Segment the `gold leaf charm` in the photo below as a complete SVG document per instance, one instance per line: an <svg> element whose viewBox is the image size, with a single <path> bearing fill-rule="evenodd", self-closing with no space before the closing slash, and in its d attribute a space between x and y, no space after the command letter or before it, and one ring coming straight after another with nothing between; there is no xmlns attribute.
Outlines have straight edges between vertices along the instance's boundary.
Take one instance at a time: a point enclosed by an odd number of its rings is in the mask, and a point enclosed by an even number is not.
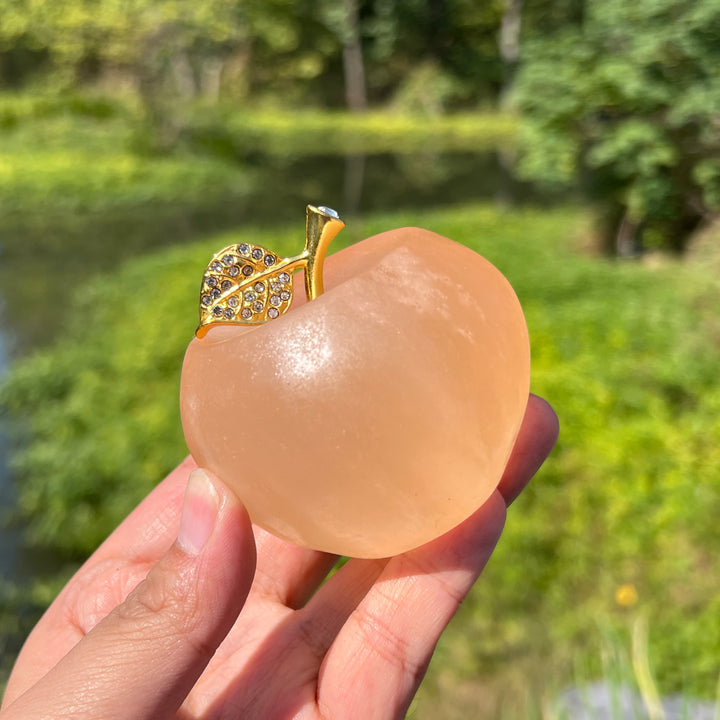
<svg viewBox="0 0 720 720"><path fill-rule="evenodd" d="M323 206L316 207L308 205L306 211L306 237L304 251L295 257L283 258L262 246L245 243L230 245L214 255L207 267L202 282L200 300L200 324L196 332L197 337L203 337L212 325L225 323L254 325L278 318L289 309L293 295L292 274L302 267L305 271L305 288L308 299L312 300L323 292L322 269L327 247L344 225L335 211Z"/></svg>
<svg viewBox="0 0 720 720"><path fill-rule="evenodd" d="M200 328L213 323L228 322L240 322L246 324L262 323L278 317L289 309L293 288L291 275L287 270L288 259L280 258L264 247L243 243L229 246L214 255L206 270L203 280L200 302Z"/></svg>

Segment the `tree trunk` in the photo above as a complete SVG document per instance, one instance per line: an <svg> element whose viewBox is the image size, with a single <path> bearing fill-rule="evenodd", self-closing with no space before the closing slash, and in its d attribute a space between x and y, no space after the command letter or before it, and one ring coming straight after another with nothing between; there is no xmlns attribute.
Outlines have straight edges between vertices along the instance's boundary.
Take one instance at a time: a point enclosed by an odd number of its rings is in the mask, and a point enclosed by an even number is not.
<svg viewBox="0 0 720 720"><path fill-rule="evenodd" d="M344 20L343 45L343 60L346 102L348 107L351 111L361 113L367 109L367 99L364 64L359 27L359 14L357 0L343 0Z"/></svg>
<svg viewBox="0 0 720 720"><path fill-rule="evenodd" d="M500 103L501 107L507 106L520 56L520 39L521 33L523 0L504 0L504 11L502 16L499 37L499 49L504 68L503 84L500 93Z"/></svg>
<svg viewBox="0 0 720 720"><path fill-rule="evenodd" d="M244 100L251 92L251 81L252 69L253 47L250 40L246 39L239 47L236 51L225 60L222 75L222 80L225 91L229 93L231 98L236 101L242 99Z"/></svg>
<svg viewBox="0 0 720 720"><path fill-rule="evenodd" d="M639 236L640 224L631 218L628 210L626 210L618 227L616 237L616 256L623 258L633 257L640 254L642 248L641 247Z"/></svg>
<svg viewBox="0 0 720 720"><path fill-rule="evenodd" d="M201 71L201 92L203 97L213 103L217 103L220 97L221 79L225 63L224 60L218 57L209 57L204 60Z"/></svg>
<svg viewBox="0 0 720 720"><path fill-rule="evenodd" d="M197 94L197 85L192 64L186 51L180 51L172 57L171 64L171 69L175 85L179 95L184 99L193 99Z"/></svg>

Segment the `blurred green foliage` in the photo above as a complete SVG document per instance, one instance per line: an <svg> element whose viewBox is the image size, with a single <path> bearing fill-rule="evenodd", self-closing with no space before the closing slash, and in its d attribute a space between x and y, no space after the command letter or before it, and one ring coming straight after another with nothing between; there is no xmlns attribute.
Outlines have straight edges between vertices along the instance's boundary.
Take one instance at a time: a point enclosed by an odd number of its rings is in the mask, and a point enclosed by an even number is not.
<svg viewBox="0 0 720 720"><path fill-rule="evenodd" d="M198 157L217 158L242 164L249 152L273 156L356 153L378 153L411 154L432 147L433 152L468 151L477 152L513 146L517 122L513 116L493 112L459 113L437 117L430 123L422 115L397 109L354 115L339 111L290 109L270 105L248 109L226 104L189 103L177 118L178 125L175 151L167 156L179 162L190 157L199 168L189 168L200 174L207 166L197 163ZM96 163L99 172L111 174L120 157L124 158L125 166L116 170L121 187L134 162L138 173L162 172L163 163L150 167L147 159L158 160L157 154L144 152L152 148L143 140L142 116L132 99L85 93L63 95L16 93L0 95L0 130L2 167L6 177L13 169L13 163L20 164L44 151L68 155L67 165L72 164L73 153L81 155L100 154L108 157L107 163ZM218 173L217 184L229 171L225 165L211 168ZM181 171L168 172L181 185L188 184ZM28 182L39 170L30 169ZM131 178L141 194L143 187ZM159 179L158 185L163 188L167 184ZM8 180L1 193L10 188Z"/></svg>
<svg viewBox="0 0 720 720"><path fill-rule="evenodd" d="M490 98L501 80L502 69L497 57L496 34L503 10L499 2L477 4L471 0L450 0L435 4L422 0L362 0L341 4L324 0L209 0L199 5L188 0L68 0L60 5L49 0L0 0L0 82L16 86L37 76L71 87L84 82L102 80L136 87L150 113L157 111L168 96L188 98L224 96L238 101L263 93L283 96L287 102L312 101L322 104L343 105L343 48L355 36L362 40L366 82L372 100L386 100L421 57L433 57L462 87L464 101ZM359 15L353 23L351 8Z"/></svg>
<svg viewBox="0 0 720 720"><path fill-rule="evenodd" d="M534 391L550 398L563 423L559 447L538 478L512 510L504 539L483 580L442 642L423 696L429 705L438 690L482 675L511 692L529 683L522 670L530 657L549 670L539 683L570 681L579 663L591 674L602 671L597 639L601 627L622 632L635 611L646 613L650 622L650 652L663 692L679 688L711 696L717 681L720 593L711 573L720 538L715 516L720 496L720 388L717 383L720 337L716 314L720 289L698 266L667 261L653 265L616 263L578 256L573 245L588 230L589 218L576 210L498 210L486 205L444 211L373 217L348 228L346 242L401 224L419 224L463 242L492 260L513 283L524 307L532 338ZM89 552L185 453L176 405L183 350L195 330L197 275L217 247L249 238L287 253L297 243L297 233L255 228L167 251L127 264L117 275L88 283L78 296L73 323L59 344L17 364L0 392L1 407L15 416L24 440L15 455L21 511L28 517L32 537L78 558ZM640 599L633 608L617 603L616 590L626 584L635 587Z"/></svg>
<svg viewBox="0 0 720 720"><path fill-rule="evenodd" d="M378 152L366 141L343 144L345 120L317 124L314 118L293 115L298 108L396 109L435 119L448 112L479 112L482 108L514 107L522 118L523 138L520 166L526 176L550 185L581 187L601 208L600 235L605 252L631 255L653 247L682 252L698 226L720 210L720 185L718 116L720 112L720 0L637 0L509 0L478 3L468 0L281 0L209 0L200 7L189 0L69 0L60 5L49 0L0 0L0 88L98 92L129 99L136 105L135 149L156 152L188 147L225 155L247 152L267 139L268 118L246 113L262 104L301 123L312 147L341 147L344 152ZM422 142L419 124L405 120L397 142ZM78 110L99 115L116 112L111 102L78 103ZM466 142L466 132L448 128L448 148ZM508 130L484 116L478 124L505 138ZM18 122L18 116L0 110L0 125ZM377 122L400 125L384 115Z"/></svg>
<svg viewBox="0 0 720 720"><path fill-rule="evenodd" d="M683 250L694 229L710 214L720 211L720 134L718 123L720 109L720 0L711 0L689 3L679 0L589 0L580 21L566 23L550 33L527 41L516 90L516 105L524 120L521 169L529 176L545 182L572 184L581 179L589 193L604 206L606 247L630 254L645 246Z"/></svg>
<svg viewBox="0 0 720 720"><path fill-rule="evenodd" d="M108 212L152 204L155 213L166 203L210 206L215 201L246 192L248 188L248 172L243 168L207 155L180 153L160 157L139 153L134 146L138 130L139 113L132 103L104 96L78 93L66 95L24 93L0 95L0 209L3 224L16 218L61 215L78 219L101 210ZM5 243L13 244L6 234Z"/></svg>
<svg viewBox="0 0 720 720"><path fill-rule="evenodd" d="M481 152L511 146L515 140L516 120L512 116L495 113L461 113L433 118L431 124L424 116L402 112L376 112L354 115L338 112L263 110L245 111L201 108L189 119L179 139L193 149L212 152L216 147L226 157L254 151L281 156L304 154L378 153L409 154L421 152L431 147L433 153L457 151Z"/></svg>
<svg viewBox="0 0 720 720"><path fill-rule="evenodd" d="M715 439L720 431L720 387L717 382L720 341L717 313L720 287L702 266L663 261L653 265L621 264L571 255L566 244L573 225L552 228L551 213L536 219L515 212L489 234L490 242L472 243L508 274L523 303L531 334L534 390L550 399L561 419L560 445L538 479L511 510L506 535L481 584L462 611L455 630L442 641L437 666L462 667L466 677L482 677L500 661L517 674L507 685L508 697L525 695L534 678L527 657L548 668L555 682L569 681L580 666L586 678L602 674L600 631L612 628L621 633L637 611L648 615L650 626L650 655L663 692L680 689L713 698L718 677L720 588L711 569L720 538L715 512L720 505L720 454ZM457 238L466 238L471 216L458 216L443 223L441 231ZM615 594L624 584L635 587L640 600L632 608L619 604Z"/></svg>

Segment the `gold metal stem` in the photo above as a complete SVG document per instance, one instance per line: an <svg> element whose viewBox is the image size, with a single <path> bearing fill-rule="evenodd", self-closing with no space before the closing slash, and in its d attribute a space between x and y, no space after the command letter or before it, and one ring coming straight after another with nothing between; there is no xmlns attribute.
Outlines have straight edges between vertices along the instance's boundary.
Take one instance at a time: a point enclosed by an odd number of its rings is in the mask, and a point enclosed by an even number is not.
<svg viewBox="0 0 720 720"><path fill-rule="evenodd" d="M345 225L335 212L323 206L317 207L308 204L306 211L306 235L305 248L302 254L307 258L307 265L305 269L305 289L308 300L313 300L324 292L323 279L323 265L329 244Z"/></svg>

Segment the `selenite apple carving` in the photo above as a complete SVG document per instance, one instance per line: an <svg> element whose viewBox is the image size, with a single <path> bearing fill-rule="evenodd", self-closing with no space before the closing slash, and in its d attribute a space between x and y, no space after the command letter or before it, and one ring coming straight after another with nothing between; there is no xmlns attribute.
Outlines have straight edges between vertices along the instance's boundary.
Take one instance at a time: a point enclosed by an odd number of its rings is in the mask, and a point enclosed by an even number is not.
<svg viewBox="0 0 720 720"><path fill-rule="evenodd" d="M325 292L307 303L298 292L289 311L263 324L214 326L188 344L181 383L181 412L186 441L195 460L234 488L256 524L298 545L355 557L385 557L409 550L451 529L481 505L497 487L523 418L528 397L530 360L527 330L520 304L510 284L494 266L470 249L432 232L417 228L400 228L370 238L328 257L324 265Z"/></svg>

